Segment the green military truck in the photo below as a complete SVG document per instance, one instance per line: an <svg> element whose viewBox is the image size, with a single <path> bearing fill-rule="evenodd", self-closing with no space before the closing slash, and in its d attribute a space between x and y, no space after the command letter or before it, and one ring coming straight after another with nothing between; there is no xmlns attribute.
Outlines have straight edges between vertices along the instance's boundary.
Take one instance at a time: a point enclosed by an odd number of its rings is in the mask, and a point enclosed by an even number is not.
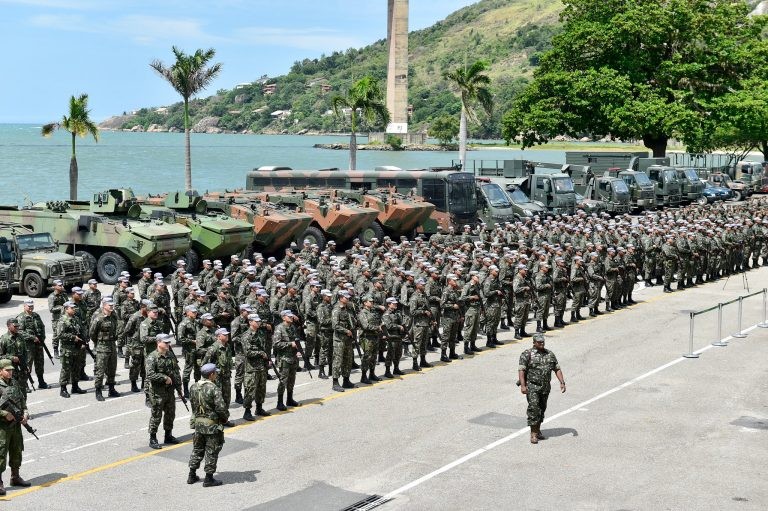
<svg viewBox="0 0 768 511"><path fill-rule="evenodd" d="M729 169L729 173L734 180L734 181L743 183L750 191L750 193L758 192L762 189L764 174L764 168L762 163L751 161L739 161L736 165Z"/></svg>
<svg viewBox="0 0 768 511"><path fill-rule="evenodd" d="M619 167L613 167L606 171L608 175L623 180L629 191L629 200L631 209L638 211L655 209L656 204L655 191L655 186L644 172L628 169L623 169Z"/></svg>
<svg viewBox="0 0 768 511"><path fill-rule="evenodd" d="M140 217L164 220L169 223L178 223L190 229L190 247L184 257L187 263L186 269L191 273L197 273L201 268L201 260L206 259L219 259L242 254L248 258L253 251L254 233L252 224L223 214L208 213L208 203L195 192L176 192L139 199L140 205L132 206L141 210Z"/></svg>
<svg viewBox="0 0 768 511"><path fill-rule="evenodd" d="M674 167L681 187L681 200L683 204L689 204L694 202L698 204L703 205L707 203L707 199L703 194L705 186L697 173L695 168L689 167Z"/></svg>
<svg viewBox="0 0 768 511"><path fill-rule="evenodd" d="M497 183L491 182L490 178L484 177L477 177L476 181L478 213L482 221L488 225L503 224L506 222L513 222L521 218L520 212L504 189Z"/></svg>
<svg viewBox="0 0 768 511"><path fill-rule="evenodd" d="M635 157L630 161L628 169L645 172L649 179L654 185L656 204L659 207L679 207L682 201L682 186L677 174L676 169L670 165L670 161L668 157L656 158L639 158Z"/></svg>
<svg viewBox="0 0 768 511"><path fill-rule="evenodd" d="M0 224L0 265L8 265L7 274L0 273L0 304L4 300L6 292L10 294L15 289L34 298L38 298L44 296L55 280L61 280L66 286L80 285L89 278L93 270L84 258L59 252L57 245L48 232L34 232L23 226L15 224ZM7 276L11 285L6 289L1 281L5 281Z"/></svg>
<svg viewBox="0 0 768 511"><path fill-rule="evenodd" d="M0 304L8 303L12 297L12 282L11 277L13 269L12 265L3 263L0 263Z"/></svg>
<svg viewBox="0 0 768 511"><path fill-rule="evenodd" d="M583 196L582 203L586 204L590 201L598 203L584 209L590 212L607 212L613 214L622 214L627 213L631 210L630 195L629 189L623 180L606 172L599 176L594 174L590 166L567 164L565 170L572 178L576 193Z"/></svg>
<svg viewBox="0 0 768 511"><path fill-rule="evenodd" d="M22 208L5 206L0 208L0 221L21 224L36 233L51 233L53 239L58 241L58 251L83 257L94 270L104 284L115 284L122 271L136 271L144 267L161 268L187 253L190 243L190 229L178 224L169 224L159 220L142 220L135 212L129 216L129 211L136 201L131 190L111 189L94 195L92 201L53 201Z"/></svg>

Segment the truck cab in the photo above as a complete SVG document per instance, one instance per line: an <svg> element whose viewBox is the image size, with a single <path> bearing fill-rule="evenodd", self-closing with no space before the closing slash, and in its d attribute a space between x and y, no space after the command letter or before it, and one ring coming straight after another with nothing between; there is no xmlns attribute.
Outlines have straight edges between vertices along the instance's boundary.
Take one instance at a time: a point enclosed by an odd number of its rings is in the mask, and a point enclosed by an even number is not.
<svg viewBox="0 0 768 511"><path fill-rule="evenodd" d="M732 178L736 181L742 182L753 193L761 191L764 174L764 168L762 163L751 161L740 161L734 166L733 171Z"/></svg>
<svg viewBox="0 0 768 511"><path fill-rule="evenodd" d="M548 169L542 169L536 168L534 173L522 178L512 179L511 183L517 186L532 200L540 203L550 212L557 214L574 214L576 207L576 198L573 183L569 175Z"/></svg>
<svg viewBox="0 0 768 511"><path fill-rule="evenodd" d="M682 197L681 194L681 185L674 167L663 165L651 165L645 170L648 176L655 186L655 194L658 206L677 207L681 204Z"/></svg>
<svg viewBox="0 0 768 511"><path fill-rule="evenodd" d="M688 203L695 202L699 204L707 204L707 199L703 197L704 185L695 169L691 167L675 167L675 171L681 187L681 199L683 203Z"/></svg>
<svg viewBox="0 0 768 511"><path fill-rule="evenodd" d="M477 201L479 213L482 220L488 225L493 225L508 222L514 222L519 216L516 211L515 206L503 188L497 183L493 182L488 178L476 178Z"/></svg>
<svg viewBox="0 0 768 511"><path fill-rule="evenodd" d="M653 209L656 204L654 184L650 180L645 172L618 168L609 168L606 173L611 176L621 179L626 185L629 192L630 208L638 210L649 209Z"/></svg>
<svg viewBox="0 0 768 511"><path fill-rule="evenodd" d="M574 182L575 191L583 196L582 203L601 203L589 208L590 213L595 210L604 211L615 214L628 213L630 209L630 192L623 180L606 173L601 176L596 176L589 166L568 165L568 170Z"/></svg>

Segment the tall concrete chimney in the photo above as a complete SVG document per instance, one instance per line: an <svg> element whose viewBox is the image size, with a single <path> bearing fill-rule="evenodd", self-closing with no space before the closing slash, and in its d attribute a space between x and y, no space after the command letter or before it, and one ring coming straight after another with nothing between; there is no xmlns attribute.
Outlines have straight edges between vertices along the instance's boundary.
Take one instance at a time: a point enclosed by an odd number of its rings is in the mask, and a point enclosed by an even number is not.
<svg viewBox="0 0 768 511"><path fill-rule="evenodd" d="M388 47L389 53L387 87L387 105L391 118L386 130L387 133L402 134L408 133L408 27L409 5L408 0L388 0Z"/></svg>

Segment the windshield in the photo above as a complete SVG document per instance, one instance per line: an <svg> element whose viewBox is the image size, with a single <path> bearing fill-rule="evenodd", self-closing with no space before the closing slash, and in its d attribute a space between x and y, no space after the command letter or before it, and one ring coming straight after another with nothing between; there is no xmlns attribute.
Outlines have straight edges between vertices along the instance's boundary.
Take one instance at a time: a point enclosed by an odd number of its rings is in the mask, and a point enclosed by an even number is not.
<svg viewBox="0 0 768 511"><path fill-rule="evenodd" d="M648 185L652 185L651 181L650 180L646 174L642 172L637 172L639 173L634 174L636 182L640 185L643 186Z"/></svg>
<svg viewBox="0 0 768 511"><path fill-rule="evenodd" d="M552 179L555 193L570 193L574 192L573 181L569 178L562 178L558 179Z"/></svg>
<svg viewBox="0 0 768 511"><path fill-rule="evenodd" d="M686 177L692 182L696 183L699 179L699 177L694 169L685 169L684 173L685 173Z"/></svg>
<svg viewBox="0 0 768 511"><path fill-rule="evenodd" d="M665 181L670 182L678 182L676 174L674 170L666 170L668 171L664 171L664 177Z"/></svg>
<svg viewBox="0 0 768 511"><path fill-rule="evenodd" d="M474 177L468 174L466 179L456 174L449 180L450 186L449 207L450 213L461 214L474 214L477 210L476 187L474 181Z"/></svg>
<svg viewBox="0 0 768 511"><path fill-rule="evenodd" d="M508 208L512 206L507 196L499 185L495 183L481 184L481 191L490 205L497 208Z"/></svg>
<svg viewBox="0 0 768 511"><path fill-rule="evenodd" d="M18 235L16 239L20 250L23 251L37 250L54 249L55 245L49 233L32 233L34 234Z"/></svg>
<svg viewBox="0 0 768 511"><path fill-rule="evenodd" d="M616 193L628 193L629 191L626 184L625 185L624 181L618 180L616 180L612 182L612 184L613 188Z"/></svg>
<svg viewBox="0 0 768 511"><path fill-rule="evenodd" d="M507 193L512 202L519 204L522 204L531 202L527 195L519 188L515 188L513 191L507 190Z"/></svg>

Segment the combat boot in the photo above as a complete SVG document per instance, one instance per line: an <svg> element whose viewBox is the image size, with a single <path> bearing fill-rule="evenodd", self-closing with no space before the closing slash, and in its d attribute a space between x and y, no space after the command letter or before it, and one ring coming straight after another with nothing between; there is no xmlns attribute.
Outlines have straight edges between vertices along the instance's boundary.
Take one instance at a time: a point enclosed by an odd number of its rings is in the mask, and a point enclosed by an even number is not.
<svg viewBox="0 0 768 511"><path fill-rule="evenodd" d="M399 361L395 361L394 364L393 372L392 374L397 376L401 376L405 374L399 367Z"/></svg>
<svg viewBox="0 0 768 511"><path fill-rule="evenodd" d="M189 398L189 382L183 382L182 384L182 388L183 394L185 398ZM132 390L133 392L133 387Z"/></svg>
<svg viewBox="0 0 768 511"><path fill-rule="evenodd" d="M91 377L86 374L84 369L82 369L79 377L79 381L91 381L92 379L92 377Z"/></svg>
<svg viewBox="0 0 768 511"><path fill-rule="evenodd" d="M162 448L159 443L157 439L156 434L150 434L149 446L154 449L160 449Z"/></svg>
<svg viewBox="0 0 768 511"><path fill-rule="evenodd" d="M669 285L665 285L663 289L663 292L666 293L671 293L673 292L670 286Z"/></svg>
<svg viewBox="0 0 768 511"><path fill-rule="evenodd" d="M421 371L421 368L419 367L419 363L417 359L413 359L413 362L412 367L413 371Z"/></svg>
<svg viewBox="0 0 768 511"><path fill-rule="evenodd" d="M472 353L472 352L469 348L469 344L468 342L464 342L463 348L464 350L464 354L467 355L471 355Z"/></svg>
<svg viewBox="0 0 768 511"><path fill-rule="evenodd" d="M165 430L164 443L167 444L171 445L175 445L180 443L179 440L172 435L172 430Z"/></svg>
<svg viewBox="0 0 768 511"><path fill-rule="evenodd" d="M515 330L514 339L518 340L522 340L523 339L520 328L515 328Z"/></svg>
<svg viewBox="0 0 768 511"><path fill-rule="evenodd" d="M385 378L389 379L393 379L394 377L390 370L390 366L386 364L385 369L386 369L384 375Z"/></svg>
<svg viewBox="0 0 768 511"><path fill-rule="evenodd" d="M130 355L126 353L124 360L124 368L126 369L130 369L131 362L130 361Z"/></svg>
<svg viewBox="0 0 768 511"><path fill-rule="evenodd" d="M118 358L124 358L125 355L124 354L122 345L117 348L117 354Z"/></svg>
<svg viewBox="0 0 768 511"><path fill-rule="evenodd" d="M520 335L523 337L528 337L531 335L527 333L525 329L525 324L523 324L520 328Z"/></svg>
<svg viewBox="0 0 768 511"><path fill-rule="evenodd" d="M138 387L137 382L136 380L131 380L131 392L136 393L140 392L141 389ZM185 398L188 397L187 393L185 393Z"/></svg>
<svg viewBox="0 0 768 511"><path fill-rule="evenodd" d="M650 279L646 279L644 282L646 287L653 287L653 285Z"/></svg>
<svg viewBox="0 0 768 511"><path fill-rule="evenodd" d="M494 345L497 346L502 346L506 344L506 343L499 340L496 333L495 335L494 333Z"/></svg>
<svg viewBox="0 0 768 511"><path fill-rule="evenodd" d="M441 352L441 354L440 361L448 363L450 363L451 359L449 358L448 357L446 353L446 349L442 349Z"/></svg>
<svg viewBox="0 0 768 511"><path fill-rule="evenodd" d="M495 349L496 347L494 343L494 334L493 334L488 333L486 339L486 347L490 349Z"/></svg>
<svg viewBox="0 0 768 511"><path fill-rule="evenodd" d="M350 380L348 376L343 378L342 383L342 387L345 389L352 389L356 388L354 384L353 384Z"/></svg>
<svg viewBox="0 0 768 511"><path fill-rule="evenodd" d="M685 289L686 287L685 282L683 280L679 280L678 283L677 289Z"/></svg>
<svg viewBox="0 0 768 511"><path fill-rule="evenodd" d="M461 358L456 354L456 346L455 344L451 344L449 350L449 359L454 360Z"/></svg>
<svg viewBox="0 0 768 511"><path fill-rule="evenodd" d="M544 318L542 322L542 327L543 331L551 331L552 329L548 324L548 318Z"/></svg>
<svg viewBox="0 0 768 511"><path fill-rule="evenodd" d="M577 313L573 311L572 310L570 317L570 323L575 323L579 321L579 320L577 317Z"/></svg>
<svg viewBox="0 0 768 511"><path fill-rule="evenodd" d="M236 396L235 398L235 402L239 404L243 404L243 399L242 392L241 388L235 387Z"/></svg>
<svg viewBox="0 0 768 511"><path fill-rule="evenodd" d="M612 302L610 301L606 301L606 307L605 312L614 312L615 310L616 309L612 308Z"/></svg>
<svg viewBox="0 0 768 511"><path fill-rule="evenodd" d="M243 419L250 422L255 421L255 418L251 412L251 408L245 408L244 410Z"/></svg>
<svg viewBox="0 0 768 511"><path fill-rule="evenodd" d="M49 387L49 386L43 379L39 379L38 382L38 389L48 389Z"/></svg>
<svg viewBox="0 0 768 511"><path fill-rule="evenodd" d="M510 329L507 325L504 319L502 319L498 329L506 331L510 330Z"/></svg>
<svg viewBox="0 0 768 511"><path fill-rule="evenodd" d="M633 298L631 294L628 297L627 301L628 305L635 305L637 302L633 300Z"/></svg>
<svg viewBox="0 0 768 511"><path fill-rule="evenodd" d="M286 411L287 409L286 405L284 403L284 396L282 392L278 394L278 399L277 406L276 408L280 411Z"/></svg>
<svg viewBox="0 0 768 511"><path fill-rule="evenodd" d="M271 413L267 412L263 407L261 404L257 404L257 406L256 415L266 417L271 416Z"/></svg>
<svg viewBox="0 0 768 511"><path fill-rule="evenodd" d="M538 442L538 438L536 432L536 426L530 426L530 443L535 444L539 443Z"/></svg>
<svg viewBox="0 0 768 511"><path fill-rule="evenodd" d="M196 471L191 469L190 468L189 474L187 480L187 484L193 484L199 481L199 476L197 476Z"/></svg>
<svg viewBox="0 0 768 511"><path fill-rule="evenodd" d="M293 399L293 393L294 392L290 391L287 393L287 397L286 404L289 406L294 407L298 407L302 404L298 402Z"/></svg>
<svg viewBox="0 0 768 511"><path fill-rule="evenodd" d="M542 321L541 320L537 320L536 333L543 333L542 325Z"/></svg>
<svg viewBox="0 0 768 511"><path fill-rule="evenodd" d="M70 395L67 390L66 385L62 385L60 389L60 396L63 398L70 398Z"/></svg>
<svg viewBox="0 0 768 511"><path fill-rule="evenodd" d="M60 358L58 347L54 347L53 353L55 358L58 359Z"/></svg>
<svg viewBox="0 0 768 511"><path fill-rule="evenodd" d="M85 394L88 392L82 389L81 389L77 383L76 383L72 385L72 394Z"/></svg>
<svg viewBox="0 0 768 511"><path fill-rule="evenodd" d="M99 388L95 390L95 397L97 401L103 401L105 400L102 393L102 389L100 388Z"/></svg>
<svg viewBox="0 0 768 511"><path fill-rule="evenodd" d="M116 391L115 386L113 385L108 385L108 397L113 398L120 397L120 393Z"/></svg>
<svg viewBox="0 0 768 511"><path fill-rule="evenodd" d="M578 321L586 319L581 315L580 309L576 309L576 317Z"/></svg>
<svg viewBox="0 0 768 511"><path fill-rule="evenodd" d="M319 372L318 377L321 379L328 379L328 375L325 372L325 365L320 365L319 368Z"/></svg>
<svg viewBox="0 0 768 511"><path fill-rule="evenodd" d="M427 362L424 354L422 354L420 358L420 367L423 368L429 368L433 367L432 364L431 364Z"/></svg>
<svg viewBox="0 0 768 511"><path fill-rule="evenodd" d="M470 342L470 349L474 352L481 352L484 350L481 348L477 347L476 342L475 340L474 340Z"/></svg>
<svg viewBox="0 0 768 511"><path fill-rule="evenodd" d="M369 380L372 382L377 382L381 381L381 378L376 375L375 372L375 368L371 368L370 371Z"/></svg>
<svg viewBox="0 0 768 511"><path fill-rule="evenodd" d="M337 378L333 378L332 390L338 392L344 392L344 390L339 383L338 379Z"/></svg>
<svg viewBox="0 0 768 511"><path fill-rule="evenodd" d="M360 365L355 361L353 360L350 367L352 369L360 369Z"/></svg>
<svg viewBox="0 0 768 511"><path fill-rule="evenodd" d="M540 424L536 426L536 435L538 440L545 440L546 438L541 432L541 426Z"/></svg>
<svg viewBox="0 0 768 511"><path fill-rule="evenodd" d="M3 484L2 477L0 477L0 496L4 496L6 495L6 491L4 486Z"/></svg>
<svg viewBox="0 0 768 511"><path fill-rule="evenodd" d="M202 486L205 487L210 487L219 486L223 484L222 481L214 479L212 474L206 474Z"/></svg>
<svg viewBox="0 0 768 511"><path fill-rule="evenodd" d="M15 468L11 467L11 474L10 485L20 487L30 487L32 484L24 480L19 474L19 467Z"/></svg>

